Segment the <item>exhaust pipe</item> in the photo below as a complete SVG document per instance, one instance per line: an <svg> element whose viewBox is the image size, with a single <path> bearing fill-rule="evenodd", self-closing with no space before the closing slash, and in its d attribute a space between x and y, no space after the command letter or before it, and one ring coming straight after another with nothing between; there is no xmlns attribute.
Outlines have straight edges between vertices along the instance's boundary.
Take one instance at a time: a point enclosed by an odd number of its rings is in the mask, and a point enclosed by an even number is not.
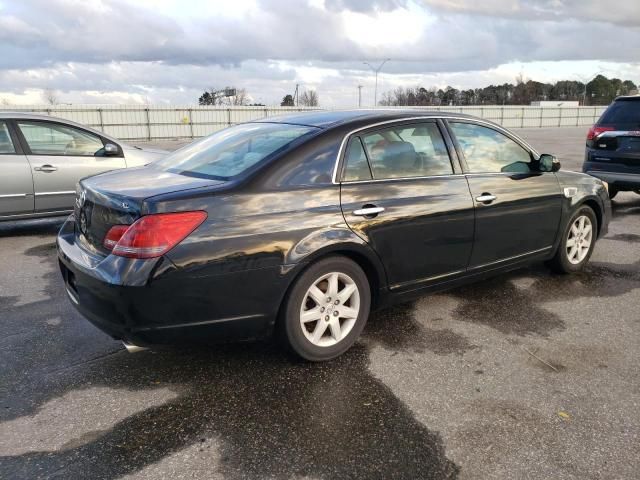
<svg viewBox="0 0 640 480"><path fill-rule="evenodd" d="M147 347L143 347L135 345L126 342L122 342L128 352L131 353L135 353L143 351L148 349Z"/></svg>

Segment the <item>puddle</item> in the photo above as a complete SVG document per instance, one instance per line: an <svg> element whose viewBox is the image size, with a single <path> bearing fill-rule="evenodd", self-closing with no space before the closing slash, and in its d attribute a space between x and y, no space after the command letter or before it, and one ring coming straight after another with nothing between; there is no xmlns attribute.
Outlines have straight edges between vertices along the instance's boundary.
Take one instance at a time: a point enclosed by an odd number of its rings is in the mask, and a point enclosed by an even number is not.
<svg viewBox="0 0 640 480"><path fill-rule="evenodd" d="M16 307L9 298L1 299L4 311L11 311L12 323L31 329L24 342L17 342L0 352L1 375L0 420L5 421L36 414L42 405L77 389L90 387L124 390L123 395L142 395L162 387L176 393L177 397L122 418L108 429L91 427L81 436L68 437L56 451L31 451L1 458L0 473L1 478L87 478L114 479L141 471L207 438L216 438L217 448L198 452L202 461L225 478L314 478L333 479L356 478L455 478L460 469L448 459L440 436L415 419L411 411L386 386L369 373L366 341L358 344L344 356L328 364L297 363L272 344L243 344L151 351L132 355L122 352L122 348L81 318L64 297L55 262L55 248L48 244L29 249L26 254L43 258L42 286L51 292L51 300ZM442 353L463 351L468 344L451 332L426 329L414 330L410 322L393 324L394 333L382 344L390 348L431 348ZM75 420L80 423L98 425L99 411ZM56 329L43 330L42 324L51 319L62 319ZM385 323L386 317L381 317L371 325ZM370 338L380 337L374 327ZM401 309L390 314L405 316ZM444 341L444 346L435 347L437 341Z"/></svg>
<svg viewBox="0 0 640 480"><path fill-rule="evenodd" d="M604 238L608 240L614 240L632 243L640 243L640 235L627 233L618 233L620 234L609 235L605 237Z"/></svg>
<svg viewBox="0 0 640 480"><path fill-rule="evenodd" d="M96 438L83 438L87 443L74 447L66 443L64 451L26 454L3 458L0 476L7 478L38 478L38 472L60 471L60 478L81 478L89 471L92 478L115 478L138 470L206 437L220 438L218 471L226 478L267 478L286 479L305 476L332 479L355 478L455 478L459 469L447 459L440 437L420 423L389 389L368 372L368 351L363 345L358 345L344 356L329 364L295 363L271 345L251 344L196 350L178 350L114 356L76 371L82 382L140 391L147 387L166 387L180 394L178 398L126 418Z"/></svg>
<svg viewBox="0 0 640 480"><path fill-rule="evenodd" d="M447 328L438 329L423 326L415 318L418 301L386 309L372 315L365 328L363 335L366 340L372 341L389 350L410 350L418 353L422 353L427 350L438 355L462 354L477 347L471 344L467 338Z"/></svg>

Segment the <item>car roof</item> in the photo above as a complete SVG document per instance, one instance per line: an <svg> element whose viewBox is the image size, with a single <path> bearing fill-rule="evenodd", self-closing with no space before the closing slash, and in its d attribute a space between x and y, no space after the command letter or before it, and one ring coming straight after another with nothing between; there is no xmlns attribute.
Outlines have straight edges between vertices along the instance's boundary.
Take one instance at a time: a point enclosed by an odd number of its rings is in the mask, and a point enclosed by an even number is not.
<svg viewBox="0 0 640 480"><path fill-rule="evenodd" d="M349 110L315 111L282 115L255 120L252 122L269 123L285 123L325 128L347 125L351 123L374 123L392 120L401 120L407 118L426 117L439 117L444 118L452 116L459 118L467 118L474 121L478 118L472 116L453 112L431 111L420 109L379 109L361 110Z"/></svg>
<svg viewBox="0 0 640 480"><path fill-rule="evenodd" d="M627 96L620 96L614 99L616 100L613 101L640 101L640 95L629 95Z"/></svg>
<svg viewBox="0 0 640 480"><path fill-rule="evenodd" d="M41 121L52 121L66 124L90 131L112 141L122 143L109 135L103 132L90 127L64 118L28 112L10 111L2 111L0 114L0 119L32 120Z"/></svg>

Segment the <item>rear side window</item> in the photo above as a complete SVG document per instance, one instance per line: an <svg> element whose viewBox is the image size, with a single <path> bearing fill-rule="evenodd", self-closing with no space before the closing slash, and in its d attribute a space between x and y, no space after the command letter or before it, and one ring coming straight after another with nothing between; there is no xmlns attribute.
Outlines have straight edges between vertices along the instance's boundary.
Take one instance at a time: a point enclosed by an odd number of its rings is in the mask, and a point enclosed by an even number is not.
<svg viewBox="0 0 640 480"><path fill-rule="evenodd" d="M448 175L453 174L453 168L442 136L436 123L428 122L421 124L399 126L368 135L362 137L371 167L375 179L403 178L414 177Z"/></svg>
<svg viewBox="0 0 640 480"><path fill-rule="evenodd" d="M225 180L238 175L255 165L264 159L283 150L295 141L319 130L315 127L274 123L248 123L227 128L183 148L154 163L155 167L174 173L199 177Z"/></svg>
<svg viewBox="0 0 640 480"><path fill-rule="evenodd" d="M619 100L610 105L603 114L598 123L605 125L627 125L630 127L640 127L640 101L636 100Z"/></svg>
<svg viewBox="0 0 640 480"><path fill-rule="evenodd" d="M48 122L18 122L18 125L31 151L35 155L91 156L95 155L104 147L101 139L97 136L88 132L70 126Z"/></svg>
<svg viewBox="0 0 640 480"><path fill-rule="evenodd" d="M15 153L15 148L12 140L7 126L5 122L0 122L0 154L11 154Z"/></svg>
<svg viewBox="0 0 640 480"><path fill-rule="evenodd" d="M350 142L345 158L345 168L344 181L354 181L371 180L372 178L367 159L360 137L354 137Z"/></svg>

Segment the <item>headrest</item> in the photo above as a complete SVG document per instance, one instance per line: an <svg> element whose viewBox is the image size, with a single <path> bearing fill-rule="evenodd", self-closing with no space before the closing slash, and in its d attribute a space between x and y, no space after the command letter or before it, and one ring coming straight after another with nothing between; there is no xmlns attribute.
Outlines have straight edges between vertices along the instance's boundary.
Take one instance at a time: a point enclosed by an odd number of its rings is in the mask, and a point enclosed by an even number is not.
<svg viewBox="0 0 640 480"><path fill-rule="evenodd" d="M417 156L414 146L410 142L396 141L387 143L383 147L382 158L383 162L387 168L392 168L396 170L408 170L414 168Z"/></svg>

